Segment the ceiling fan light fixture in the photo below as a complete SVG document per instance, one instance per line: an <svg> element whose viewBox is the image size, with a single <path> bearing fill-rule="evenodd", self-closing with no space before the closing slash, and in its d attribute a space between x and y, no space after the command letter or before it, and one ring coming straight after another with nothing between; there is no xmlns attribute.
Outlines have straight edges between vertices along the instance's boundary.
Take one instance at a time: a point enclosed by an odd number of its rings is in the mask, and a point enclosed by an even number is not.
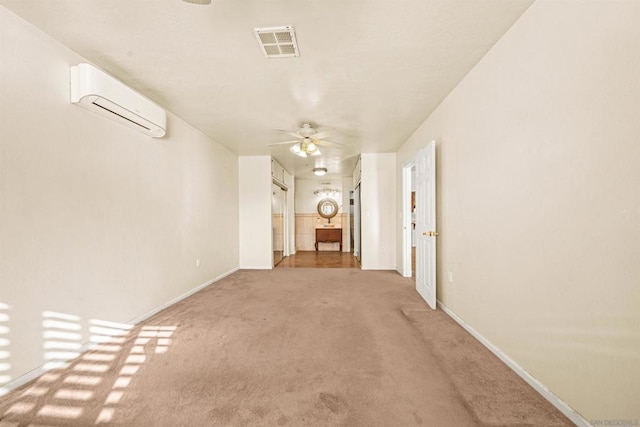
<svg viewBox="0 0 640 427"><path fill-rule="evenodd" d="M304 142L299 142L290 147L290 151L294 154L299 156L305 158L309 156L317 156L322 154L315 144L311 142L303 141Z"/></svg>
<svg viewBox="0 0 640 427"><path fill-rule="evenodd" d="M309 123L303 123L301 128L294 132L278 129L278 131L284 132L298 139L297 140L291 141L286 141L268 144L270 146L274 146L288 144L293 144L290 148L291 153L304 158L311 156L319 156L322 154L318 146L335 146L340 147L341 144L323 140L328 133L328 131L317 132Z"/></svg>
<svg viewBox="0 0 640 427"><path fill-rule="evenodd" d="M318 167L313 169L313 173L317 176L322 176L326 174L327 172L327 168L322 167Z"/></svg>
<svg viewBox="0 0 640 427"><path fill-rule="evenodd" d="M290 149L290 150L292 153L301 157L307 157L307 153L301 147L299 143L295 143Z"/></svg>

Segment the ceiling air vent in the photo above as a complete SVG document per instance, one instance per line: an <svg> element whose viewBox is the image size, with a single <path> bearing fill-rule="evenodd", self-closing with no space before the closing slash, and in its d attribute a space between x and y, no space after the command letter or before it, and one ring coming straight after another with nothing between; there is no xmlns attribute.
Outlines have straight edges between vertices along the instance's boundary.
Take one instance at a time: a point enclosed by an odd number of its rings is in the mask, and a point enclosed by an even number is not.
<svg viewBox="0 0 640 427"><path fill-rule="evenodd" d="M264 54L268 58L276 58L295 57L299 56L299 52L293 26L283 26L281 27L259 28L255 28L254 33Z"/></svg>

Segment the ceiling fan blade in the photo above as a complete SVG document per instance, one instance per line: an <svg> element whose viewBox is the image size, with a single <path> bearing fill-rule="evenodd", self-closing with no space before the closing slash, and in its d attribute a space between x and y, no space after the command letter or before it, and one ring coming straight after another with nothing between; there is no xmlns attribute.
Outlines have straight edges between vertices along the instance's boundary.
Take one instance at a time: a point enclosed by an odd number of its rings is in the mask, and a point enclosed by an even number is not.
<svg viewBox="0 0 640 427"><path fill-rule="evenodd" d="M322 139L330 135L332 133L329 131L324 131L316 133L310 136L313 138L316 139Z"/></svg>
<svg viewBox="0 0 640 427"><path fill-rule="evenodd" d="M287 130L278 129L278 131L283 132L291 136L295 137L299 139L304 139L304 137L303 136L293 132L291 132Z"/></svg>
<svg viewBox="0 0 640 427"><path fill-rule="evenodd" d="M290 144L298 143L300 141L296 140L290 140L292 141L287 141L274 143L266 144L269 146L281 145Z"/></svg>
<svg viewBox="0 0 640 427"><path fill-rule="evenodd" d="M333 142L325 140L315 140L314 138L314 143L317 145L321 146L332 147L342 148L346 145L345 144Z"/></svg>

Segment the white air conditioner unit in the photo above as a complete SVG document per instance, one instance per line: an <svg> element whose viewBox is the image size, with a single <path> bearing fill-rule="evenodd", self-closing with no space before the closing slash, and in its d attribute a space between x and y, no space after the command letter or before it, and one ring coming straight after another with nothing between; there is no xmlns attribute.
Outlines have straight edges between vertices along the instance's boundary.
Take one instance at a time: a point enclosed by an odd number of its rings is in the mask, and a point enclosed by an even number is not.
<svg viewBox="0 0 640 427"><path fill-rule="evenodd" d="M70 75L71 79L71 102L139 131L151 137L160 138L166 134L166 113L163 109L121 82L86 62L71 67Z"/></svg>

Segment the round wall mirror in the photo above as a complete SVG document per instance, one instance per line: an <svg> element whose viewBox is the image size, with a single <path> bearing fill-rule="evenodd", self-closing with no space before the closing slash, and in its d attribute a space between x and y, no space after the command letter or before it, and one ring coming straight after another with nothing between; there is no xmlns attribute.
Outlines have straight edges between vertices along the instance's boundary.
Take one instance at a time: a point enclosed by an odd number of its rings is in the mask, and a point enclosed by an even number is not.
<svg viewBox="0 0 640 427"><path fill-rule="evenodd" d="M332 218L337 215L338 209L338 205L336 201L332 199L328 198L323 198L325 199L320 200L317 206L317 210L320 216L328 219Z"/></svg>

